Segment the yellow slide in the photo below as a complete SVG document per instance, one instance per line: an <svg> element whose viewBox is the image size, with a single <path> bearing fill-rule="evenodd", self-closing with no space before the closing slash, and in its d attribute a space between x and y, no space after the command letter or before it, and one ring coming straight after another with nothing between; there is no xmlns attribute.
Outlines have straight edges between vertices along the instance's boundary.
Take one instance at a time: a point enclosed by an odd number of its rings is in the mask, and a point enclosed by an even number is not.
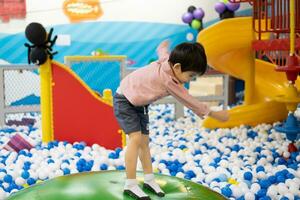
<svg viewBox="0 0 300 200"><path fill-rule="evenodd" d="M198 41L204 45L207 54L208 64L217 70L228 74L237 78L245 81L245 95L244 104L236 107L230 110L230 121L223 123L219 122L211 118L207 118L204 122L203 126L210 128L221 128L238 126L242 124L251 126L263 123L270 123L283 120L287 117L288 112L284 104L275 101L276 96L287 94L287 81L285 73L275 71L275 65L254 58L254 54L251 46L252 42L255 38L255 34L252 28L252 17L241 17L223 20L201 31L198 36ZM298 89L300 84L296 82ZM266 34L264 37L268 37Z"/></svg>

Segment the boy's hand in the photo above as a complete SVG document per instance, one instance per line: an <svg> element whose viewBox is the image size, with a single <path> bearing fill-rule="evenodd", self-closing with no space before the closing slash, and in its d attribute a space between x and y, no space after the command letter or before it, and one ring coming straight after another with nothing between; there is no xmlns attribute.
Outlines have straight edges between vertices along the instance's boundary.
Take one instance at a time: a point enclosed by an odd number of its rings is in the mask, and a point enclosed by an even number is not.
<svg viewBox="0 0 300 200"><path fill-rule="evenodd" d="M218 120L224 122L229 120L229 114L227 110L222 110L220 111L211 111L209 114L209 116Z"/></svg>
<svg viewBox="0 0 300 200"><path fill-rule="evenodd" d="M159 44L159 48L169 48L170 44L170 41L169 40L165 40L163 41Z"/></svg>

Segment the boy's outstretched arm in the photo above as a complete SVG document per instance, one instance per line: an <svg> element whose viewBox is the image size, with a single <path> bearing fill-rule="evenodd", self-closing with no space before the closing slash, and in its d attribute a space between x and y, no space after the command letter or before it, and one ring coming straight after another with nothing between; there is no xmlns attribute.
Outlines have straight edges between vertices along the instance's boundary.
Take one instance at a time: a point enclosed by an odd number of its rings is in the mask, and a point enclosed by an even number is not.
<svg viewBox="0 0 300 200"><path fill-rule="evenodd" d="M205 104L201 102L188 93L188 92L184 87L172 80L173 81L168 81L166 84L167 89L170 95L171 95L179 101L184 105L193 111L194 113L200 117L207 116L209 116L223 122L228 120L229 119L229 115L227 111L226 110L218 111L213 111Z"/></svg>
<svg viewBox="0 0 300 200"><path fill-rule="evenodd" d="M160 43L156 50L159 58L159 60L164 61L168 59L169 59L169 53L170 55L169 48L170 44L169 40L164 40L164 41Z"/></svg>

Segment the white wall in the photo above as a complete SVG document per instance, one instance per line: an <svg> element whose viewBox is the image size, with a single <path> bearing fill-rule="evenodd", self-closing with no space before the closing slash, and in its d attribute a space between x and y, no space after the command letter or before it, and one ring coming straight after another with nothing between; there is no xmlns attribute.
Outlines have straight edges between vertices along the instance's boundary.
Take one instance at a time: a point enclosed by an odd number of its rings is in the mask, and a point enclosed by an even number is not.
<svg viewBox="0 0 300 200"><path fill-rule="evenodd" d="M169 23L182 24L181 17L190 5L203 8L206 13L204 20L206 22L219 17L214 10L214 4L219 0L100 0L101 6L105 14L98 20L109 21L143 21L150 22ZM11 19L9 23L0 23L0 33L15 33L24 31L26 25L33 21L42 23L45 26L50 26L60 24L66 24L70 22L63 12L62 7L64 1L60 0L26 0L27 10L27 14L26 19L21 20ZM240 10L250 8L249 4L246 3L241 6Z"/></svg>

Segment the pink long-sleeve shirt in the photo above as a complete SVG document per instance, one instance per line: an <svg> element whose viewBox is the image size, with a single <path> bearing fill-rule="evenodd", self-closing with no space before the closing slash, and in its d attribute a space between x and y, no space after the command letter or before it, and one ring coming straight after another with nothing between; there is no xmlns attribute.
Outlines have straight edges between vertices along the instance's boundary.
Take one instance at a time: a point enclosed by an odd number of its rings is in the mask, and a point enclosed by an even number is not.
<svg viewBox="0 0 300 200"><path fill-rule="evenodd" d="M131 103L136 106L140 106L147 105L161 98L171 95L188 108L192 110L196 115L201 116L207 115L210 111L209 107L205 104L199 101L188 93L187 89L181 84L174 75L170 65L168 61L169 55L167 43L163 43L157 48L157 52L159 57L158 61L153 62L146 66L138 69L128 75L122 80L117 92L123 94L129 101Z"/></svg>

